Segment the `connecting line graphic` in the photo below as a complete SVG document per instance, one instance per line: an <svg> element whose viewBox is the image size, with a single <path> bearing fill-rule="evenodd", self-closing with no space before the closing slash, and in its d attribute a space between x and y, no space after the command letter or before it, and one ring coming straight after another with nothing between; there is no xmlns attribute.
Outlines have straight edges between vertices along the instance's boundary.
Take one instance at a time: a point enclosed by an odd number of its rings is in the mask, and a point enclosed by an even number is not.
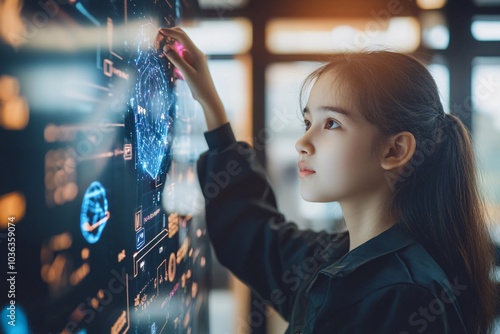
<svg viewBox="0 0 500 334"><path fill-rule="evenodd" d="M167 237L168 237L168 231L167 229L163 229L159 234L154 237L151 241L140 250L134 254L133 255L134 276L135 278L138 274L140 261L163 240Z"/></svg>
<svg viewBox="0 0 500 334"><path fill-rule="evenodd" d="M91 22L97 26L101 26L100 22L87 10L81 2L77 2L75 5L75 8ZM97 45L96 64L96 65L98 69L102 69L101 50L100 41L100 37L99 35L99 40Z"/></svg>
<svg viewBox="0 0 500 334"><path fill-rule="evenodd" d="M93 23L97 26L100 26L100 24L98 20L85 8L81 2L77 2L75 6L78 11L80 11L80 13L86 17Z"/></svg>

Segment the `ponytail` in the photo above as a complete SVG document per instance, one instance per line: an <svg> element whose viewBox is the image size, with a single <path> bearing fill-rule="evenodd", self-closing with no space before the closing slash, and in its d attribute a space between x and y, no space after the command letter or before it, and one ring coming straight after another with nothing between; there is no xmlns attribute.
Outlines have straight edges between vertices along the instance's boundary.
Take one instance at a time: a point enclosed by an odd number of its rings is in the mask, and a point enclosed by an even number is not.
<svg viewBox="0 0 500 334"><path fill-rule="evenodd" d="M443 269L451 281L464 287L463 292L457 297L470 333L490 333L492 329L491 325L495 315L495 303L496 287L490 276L495 266L494 246L487 229L485 206L478 189L474 154L470 134L460 119L452 114L445 114L438 121L435 158L422 165L414 180L405 186L400 187L394 197L394 206L404 228L423 244L427 250Z"/></svg>

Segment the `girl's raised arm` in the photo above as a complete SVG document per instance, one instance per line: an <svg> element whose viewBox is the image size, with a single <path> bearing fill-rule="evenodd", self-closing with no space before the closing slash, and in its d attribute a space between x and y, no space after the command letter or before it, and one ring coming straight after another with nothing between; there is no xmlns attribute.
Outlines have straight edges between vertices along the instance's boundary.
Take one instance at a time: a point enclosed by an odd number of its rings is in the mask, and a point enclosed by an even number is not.
<svg viewBox="0 0 500 334"><path fill-rule="evenodd" d="M183 30L177 26L172 28L159 28L156 40L156 47L164 52L162 56L166 56L181 72L183 77L189 86L194 99L200 102L205 114L208 130L212 130L227 122L227 118L220 98L216 91L212 78L209 71L205 55L196 46ZM175 44L169 43L173 39L175 39Z"/></svg>

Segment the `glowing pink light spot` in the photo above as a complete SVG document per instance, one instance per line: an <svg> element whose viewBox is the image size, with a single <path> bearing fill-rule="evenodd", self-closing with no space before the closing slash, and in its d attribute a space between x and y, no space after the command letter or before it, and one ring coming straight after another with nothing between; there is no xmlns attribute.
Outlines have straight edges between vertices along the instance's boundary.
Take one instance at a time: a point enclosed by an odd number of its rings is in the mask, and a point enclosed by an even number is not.
<svg viewBox="0 0 500 334"><path fill-rule="evenodd" d="M169 297L171 298L175 293L178 289L179 287L179 283L176 283L176 284L171 292L170 291Z"/></svg>
<svg viewBox="0 0 500 334"><path fill-rule="evenodd" d="M185 50L185 47L180 43L178 41L174 41L174 46L176 50L182 58ZM177 67L174 70L174 75L178 78L182 80L184 80L184 78L182 74Z"/></svg>
<svg viewBox="0 0 500 334"><path fill-rule="evenodd" d="M185 51L185 47L180 43L177 40L176 42L175 40L174 45L178 53L182 56L183 56L183 52Z"/></svg>

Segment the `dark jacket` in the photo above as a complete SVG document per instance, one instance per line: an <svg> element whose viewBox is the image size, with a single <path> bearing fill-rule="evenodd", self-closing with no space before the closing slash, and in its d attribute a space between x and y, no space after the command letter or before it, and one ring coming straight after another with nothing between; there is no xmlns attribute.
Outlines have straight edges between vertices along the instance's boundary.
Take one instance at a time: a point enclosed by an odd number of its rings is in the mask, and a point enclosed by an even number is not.
<svg viewBox="0 0 500 334"><path fill-rule="evenodd" d="M255 158L255 148L243 141L236 141L229 122L203 134L210 148L201 154L197 163L198 178L205 200L207 232L219 261L244 283L248 285L261 300L260 306L267 304L275 308L289 323L286 333L382 333L387 334L420 333L459 334L466 333L462 314L456 299L467 287L455 279L449 280L442 269L421 245L404 233L397 224L350 251L348 231L337 233L318 232L308 229L299 229L296 223L288 221L277 208L275 197L264 169ZM244 320L250 325L261 318L255 314Z"/></svg>

